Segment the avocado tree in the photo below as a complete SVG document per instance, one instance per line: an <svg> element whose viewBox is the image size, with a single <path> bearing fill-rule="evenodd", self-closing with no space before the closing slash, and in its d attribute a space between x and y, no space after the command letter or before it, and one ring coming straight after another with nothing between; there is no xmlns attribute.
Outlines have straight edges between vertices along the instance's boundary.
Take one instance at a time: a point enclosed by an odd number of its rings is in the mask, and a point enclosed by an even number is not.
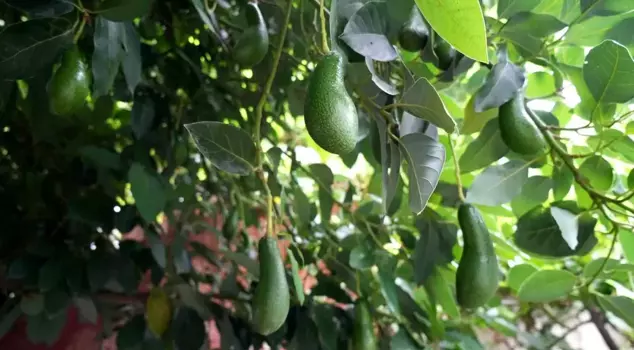
<svg viewBox="0 0 634 350"><path fill-rule="evenodd" d="M261 349L264 343L275 349L494 349L497 342L513 349L571 349L567 336L590 324L608 350L634 347L634 149L632 111L634 4L631 0L370 0L163 0L2 0L0 6L0 343L21 327L30 344L56 344L73 317L98 328L98 340L107 339L119 349Z"/></svg>

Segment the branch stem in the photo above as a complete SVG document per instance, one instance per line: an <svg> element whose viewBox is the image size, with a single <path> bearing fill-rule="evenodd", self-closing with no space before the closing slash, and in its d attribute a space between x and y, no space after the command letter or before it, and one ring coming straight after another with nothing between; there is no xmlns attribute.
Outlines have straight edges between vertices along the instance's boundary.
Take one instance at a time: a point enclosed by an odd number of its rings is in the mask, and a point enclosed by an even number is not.
<svg viewBox="0 0 634 350"><path fill-rule="evenodd" d="M458 159L456 154L451 136L450 134L449 136L449 146L452 157L454 164L455 172L456 184L458 188L458 196L461 202L465 202L465 198L463 192L463 185L462 185L460 173L461 173Z"/></svg>
<svg viewBox="0 0 634 350"><path fill-rule="evenodd" d="M326 27L326 20L324 0L320 0L320 13L321 33L322 49L325 53L329 52L328 41L328 39Z"/></svg>

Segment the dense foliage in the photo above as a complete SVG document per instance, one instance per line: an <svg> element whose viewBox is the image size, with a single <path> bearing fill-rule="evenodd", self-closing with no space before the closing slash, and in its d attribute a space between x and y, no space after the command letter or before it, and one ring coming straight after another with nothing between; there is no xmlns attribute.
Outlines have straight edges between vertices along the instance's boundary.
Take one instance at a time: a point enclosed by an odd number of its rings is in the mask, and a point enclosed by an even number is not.
<svg viewBox="0 0 634 350"><path fill-rule="evenodd" d="M634 1L628 0L473 0L451 1L427 0L234 0L6 0L0 1L0 264L0 339L23 320L31 343L55 344L72 308L77 308L82 321L98 324L104 338L115 337L118 349L198 349L211 347L210 327L218 328L222 349L259 348L264 343L283 349L484 349L482 334L491 335L511 347L569 349L565 336L584 323L587 314L610 349L634 345L634 123L629 103L633 98Z"/></svg>

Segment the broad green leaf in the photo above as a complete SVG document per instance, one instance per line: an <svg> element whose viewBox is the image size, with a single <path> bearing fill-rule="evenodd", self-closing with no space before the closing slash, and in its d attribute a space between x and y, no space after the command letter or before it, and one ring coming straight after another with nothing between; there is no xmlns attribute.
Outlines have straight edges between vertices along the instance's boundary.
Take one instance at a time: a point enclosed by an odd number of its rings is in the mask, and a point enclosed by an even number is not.
<svg viewBox="0 0 634 350"><path fill-rule="evenodd" d="M369 268L374 265L374 258L372 249L364 242L351 249L348 263L352 268L357 269L364 269Z"/></svg>
<svg viewBox="0 0 634 350"><path fill-rule="evenodd" d="M141 44L139 35L136 30L136 28L130 21L123 24L121 32L121 44L123 48L123 56L121 59L121 65L129 92L134 93L136 86L141 82L142 68Z"/></svg>
<svg viewBox="0 0 634 350"><path fill-rule="evenodd" d="M128 180L131 185L131 191L135 200L136 206L144 220L148 222L154 222L157 216L165 207L167 199L164 187L159 178L157 178L155 173L149 171L138 163L133 163L130 168L128 174Z"/></svg>
<svg viewBox="0 0 634 350"><path fill-rule="evenodd" d="M540 0L499 0L497 6L497 12L498 18L508 18L520 12L528 12L530 11L540 4ZM550 2L556 2L555 0Z"/></svg>
<svg viewBox="0 0 634 350"><path fill-rule="evenodd" d="M512 42L519 52L526 57L531 57L537 55L542 49L544 39L550 35L564 28L567 25L556 18L552 16L541 14L536 14L528 12L520 12L510 18L499 34Z"/></svg>
<svg viewBox="0 0 634 350"><path fill-rule="evenodd" d="M491 206L497 206L509 202L520 193L522 187L528 178L528 167L526 163L518 160L514 160L501 165L491 166L478 175L474 180L467 193L466 201L470 203Z"/></svg>
<svg viewBox="0 0 634 350"><path fill-rule="evenodd" d="M554 168L552 177L553 181L553 196L555 200L562 200L567 195L571 188L573 183L573 175L569 168L565 164L561 164Z"/></svg>
<svg viewBox="0 0 634 350"><path fill-rule="evenodd" d="M478 0L414 0L423 14L426 20L432 28L437 33L460 52L471 59L485 63L489 62L487 47L486 31L484 19L481 6Z"/></svg>
<svg viewBox="0 0 634 350"><path fill-rule="evenodd" d="M20 308L23 313L30 316L34 316L39 314L43 312L45 304L44 301L44 296L41 294L33 294L29 295L24 295L20 301Z"/></svg>
<svg viewBox="0 0 634 350"><path fill-rule="evenodd" d="M46 1L36 0L27 1L23 0L4 0L3 2L10 6L25 12L28 13L31 18L40 17L56 17L61 16L70 12L74 9L73 3L63 0L50 0Z"/></svg>
<svg viewBox="0 0 634 350"><path fill-rule="evenodd" d="M484 127L476 139L470 143L462 154L459 161L460 171L463 173L468 173L483 168L504 157L509 150L502 139L497 117L489 121Z"/></svg>
<svg viewBox="0 0 634 350"><path fill-rule="evenodd" d="M62 332L62 330L66 324L67 315L65 312L52 317L50 317L43 313L36 315L30 316L26 318L27 322L26 331L29 340L34 344L45 344L50 347L55 344Z"/></svg>
<svg viewBox="0 0 634 350"><path fill-rule="evenodd" d="M579 173L587 179L593 188L599 191L608 191L613 185L615 178L614 171L608 161L599 155L586 158L579 168Z"/></svg>
<svg viewBox="0 0 634 350"><path fill-rule="evenodd" d="M53 258L45 262L40 269L38 279L38 285L41 291L45 292L57 287L62 279L64 275L64 265L61 259Z"/></svg>
<svg viewBox="0 0 634 350"><path fill-rule="evenodd" d="M421 350L420 346L416 343L406 329L400 327L396 334L393 335L390 339L390 349L409 350Z"/></svg>
<svg viewBox="0 0 634 350"><path fill-rule="evenodd" d="M425 129L430 127L429 122L422 119L418 118L407 112L403 112L403 113L399 127L399 134L401 137L412 133L420 133L425 132Z"/></svg>
<svg viewBox="0 0 634 350"><path fill-rule="evenodd" d="M378 264L378 277L381 287L381 291L391 312L399 315L401 312L398 295L398 289L393 271L396 267L395 262L392 258L387 258Z"/></svg>
<svg viewBox="0 0 634 350"><path fill-rule="evenodd" d="M337 327L334 321L335 319L334 308L332 305L322 304L316 304L312 309L311 315L314 322L319 333L319 340L321 344L321 348L325 350L337 350L337 338L333 335L337 335Z"/></svg>
<svg viewBox="0 0 634 350"><path fill-rule="evenodd" d="M564 257L574 255L585 255L596 245L597 240L594 234L594 230L597 220L587 213L581 214L578 218L577 238L578 244L576 248L572 250L564 238L557 222L552 216L550 208L540 206L531 210L519 218L514 236L515 244L521 249L532 254L548 257ZM580 215L581 211L574 202L554 202L551 206L566 210L575 214Z"/></svg>
<svg viewBox="0 0 634 350"><path fill-rule="evenodd" d="M612 313L627 323L630 327L634 327L634 301L626 296L605 296L596 294L598 302L603 309Z"/></svg>
<svg viewBox="0 0 634 350"><path fill-rule="evenodd" d="M516 291L518 291L525 280L537 271L537 268L532 265L526 264L520 264L512 267L509 271L507 277L507 282L510 288Z"/></svg>
<svg viewBox="0 0 634 350"><path fill-rule="evenodd" d="M568 271L562 270L542 270L534 273L527 278L521 285L518 291L518 297L521 301L528 302L544 303L554 301L562 298L568 295L573 289L576 282L576 276Z"/></svg>
<svg viewBox="0 0 634 350"><path fill-rule="evenodd" d="M0 33L0 80L14 80L30 78L41 69L51 65L61 52L71 45L73 36L72 23L63 18L42 18L17 23L4 28Z"/></svg>
<svg viewBox="0 0 634 350"><path fill-rule="evenodd" d="M79 313L83 319L88 321L96 326L98 324L99 316L96 306L92 298L85 297L76 297L73 301L79 312Z"/></svg>
<svg viewBox="0 0 634 350"><path fill-rule="evenodd" d="M552 181L549 177L539 176L533 176L528 178L522 187L520 194L511 201L511 206L514 213L519 217L536 206L543 203L547 200L549 192L552 187Z"/></svg>
<svg viewBox="0 0 634 350"><path fill-rule="evenodd" d="M120 168L121 164L121 158L119 154L107 149L99 147L93 145L89 145L81 148L79 152L81 156L99 168L116 170Z"/></svg>
<svg viewBox="0 0 634 350"><path fill-rule="evenodd" d="M626 230L619 230L618 236L619 242L621 245L621 249L622 249L626 259L631 263L634 263L634 233L630 231Z"/></svg>
<svg viewBox="0 0 634 350"><path fill-rule="evenodd" d="M387 36L388 32L386 14L388 11L388 5L386 2L370 1L354 13L347 23L343 32L340 37L345 43L358 53L377 61L391 61L397 58L398 54L390 42Z"/></svg>
<svg viewBox="0 0 634 350"><path fill-rule="evenodd" d="M4 337L12 328L15 323L20 317L23 314L19 305L15 305L7 312L0 315L0 339Z"/></svg>
<svg viewBox="0 0 634 350"><path fill-rule="evenodd" d="M146 330L146 321L144 315L140 314L135 316L128 320L125 324L117 333L116 340L116 344L118 349L133 349L139 347L142 343L144 338L144 334Z"/></svg>
<svg viewBox="0 0 634 350"><path fill-rule="evenodd" d="M485 83L475 95L475 112L482 112L492 108L498 107L509 101L524 84L525 80L524 74L519 67L505 59L497 63L490 72Z"/></svg>
<svg viewBox="0 0 634 350"><path fill-rule="evenodd" d="M389 136L387 130L388 126L383 117L375 118L378 131L380 146L381 177L382 183L381 189L382 203L382 209L386 212L394 200L399 186L401 162L402 161L401 154L397 143ZM410 127L413 129L418 126L414 120L410 125L403 126L405 129ZM413 117L409 113L403 116L417 120L421 120ZM419 132L422 130L408 130L412 132ZM407 125L407 119L404 119L404 120Z"/></svg>
<svg viewBox="0 0 634 350"><path fill-rule="evenodd" d="M175 309L174 317L170 325L170 329L177 349L200 349L206 341L207 337L205 322L195 310L186 306L182 306Z"/></svg>
<svg viewBox="0 0 634 350"><path fill-rule="evenodd" d="M528 75L528 79L527 86L525 92L525 97L529 99L534 99L541 98L553 95L557 89L554 75L548 72L542 71L538 72L535 72Z"/></svg>
<svg viewBox="0 0 634 350"><path fill-rule="evenodd" d="M131 113L131 127L134 134L137 139L142 139L150 130L154 122L155 112L154 101L150 96L144 95L139 95L135 98Z"/></svg>
<svg viewBox="0 0 634 350"><path fill-rule="evenodd" d="M130 21L138 17L141 17L149 13L153 0L105 0L99 4L98 8L91 12L99 14L111 21L116 21L120 22L125 21Z"/></svg>
<svg viewBox="0 0 634 350"><path fill-rule="evenodd" d="M307 226L311 223L312 219L311 210L311 206L308 198L304 192L299 188L294 189L294 203L293 208L299 220L302 225Z"/></svg>
<svg viewBox="0 0 634 350"><path fill-rule="evenodd" d="M291 263L291 271L294 289L298 300L301 306L303 304L305 299L303 283L299 275L299 265L291 249L287 249L289 259Z"/></svg>
<svg viewBox="0 0 634 350"><path fill-rule="evenodd" d="M464 118L463 123L460 128L460 132L463 134L471 134L479 131L486 125L488 121L498 116L498 108L493 108L485 110L481 112L475 112L475 105L476 95L473 95L469 100L466 105L464 111Z"/></svg>
<svg viewBox="0 0 634 350"><path fill-rule="evenodd" d="M429 199L434 191L440 177L445 160L445 150L442 144L430 137L422 134L414 134L405 135L400 139L401 153L408 164L409 190L409 202L411 210L417 214L421 213L425 208Z"/></svg>
<svg viewBox="0 0 634 350"><path fill-rule="evenodd" d="M562 238L566 241L571 250L575 250L578 245L578 235L579 221L578 223L579 216L564 209L554 206L550 206L550 212L557 224L561 233Z"/></svg>
<svg viewBox="0 0 634 350"><path fill-rule="evenodd" d="M310 318L309 311L298 312L295 334L289 344L287 350L320 350L319 330L317 328L314 321Z"/></svg>
<svg viewBox="0 0 634 350"><path fill-rule="evenodd" d="M555 57L558 62L564 65L575 67L582 68L585 60L585 53L583 47L569 45L571 46L565 46L557 47L554 52Z"/></svg>
<svg viewBox="0 0 634 350"><path fill-rule="evenodd" d="M427 291L436 303L437 303L442 307L444 312L453 319L460 319L460 312L455 299L452 285L448 277L453 277L455 280L455 275L453 272L437 266L434 269L425 283L425 287Z"/></svg>
<svg viewBox="0 0 634 350"><path fill-rule="evenodd" d="M94 99L108 94L113 85L120 66L121 59L124 54L123 47L120 43L125 32L125 24L111 21L99 16L95 19L95 26L93 39L94 49L92 57L93 95Z"/></svg>
<svg viewBox="0 0 634 350"><path fill-rule="evenodd" d="M194 140L200 152L215 166L224 171L234 174L243 175L247 175L251 173L255 165L256 146L250 136L244 131L232 125L226 124L219 122L197 122L184 125Z"/></svg>
<svg viewBox="0 0 634 350"><path fill-rule="evenodd" d="M634 62L627 48L616 42L611 40L607 40L595 47L588 53L583 69L583 75L590 92L598 103L624 103L633 98L634 98L634 91L630 88L632 79L634 81Z"/></svg>
<svg viewBox="0 0 634 350"><path fill-rule="evenodd" d="M416 117L426 120L443 129L449 133L453 132L456 126L455 122L446 109L443 102L435 88L430 84L428 80L424 78L420 78L412 83L404 92L399 104L407 111Z"/></svg>
<svg viewBox="0 0 634 350"><path fill-rule="evenodd" d="M634 4L626 0L581 0L580 3L581 7L581 11L587 16L608 16L634 10Z"/></svg>
<svg viewBox="0 0 634 350"><path fill-rule="evenodd" d="M416 218L415 225L419 233L419 237L415 245L413 260L414 272L414 281L419 284L423 283L430 275L436 265L443 265L449 263L453 260L453 253L452 249L456 242L457 238L457 228L454 224L444 221L442 217L434 211L428 208Z"/></svg>
<svg viewBox="0 0 634 350"><path fill-rule="evenodd" d="M615 110L614 105L606 105L597 103L588 88L584 79L582 69L575 67L564 65L560 65L559 67L566 75L568 79L574 86L581 100L581 101L575 108L575 113L585 119L590 120L597 121L603 124L612 120Z"/></svg>
<svg viewBox="0 0 634 350"><path fill-rule="evenodd" d="M602 275L605 276L607 271L611 270L620 265L620 261L613 259L608 259L606 262L606 258L600 258L592 261L585 266L583 270L583 276L587 279L595 278L594 277L602 268L600 276Z"/></svg>
<svg viewBox="0 0 634 350"><path fill-rule="evenodd" d="M632 30L627 26L617 26L620 22L626 21L628 17L632 17L632 14L623 13L615 16L595 16L574 24L568 30L564 38L564 43L571 45L591 47L599 45L604 39L612 39L617 40L626 36Z"/></svg>
<svg viewBox="0 0 634 350"><path fill-rule="evenodd" d="M324 164L311 164L309 168L319 186L319 204L322 223L326 224L330 222L331 213L333 204L333 196L331 188L334 178L332 172L328 166Z"/></svg>

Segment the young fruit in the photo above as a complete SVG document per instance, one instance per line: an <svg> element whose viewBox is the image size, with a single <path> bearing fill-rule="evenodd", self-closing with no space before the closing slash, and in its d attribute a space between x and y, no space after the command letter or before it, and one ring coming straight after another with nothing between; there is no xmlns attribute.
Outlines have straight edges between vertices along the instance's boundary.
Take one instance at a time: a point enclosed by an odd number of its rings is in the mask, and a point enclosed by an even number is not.
<svg viewBox="0 0 634 350"><path fill-rule="evenodd" d="M172 308L170 300L166 293L160 288L153 288L150 293L146 301L146 319L148 329L156 335L160 337L169 327L172 315Z"/></svg>
<svg viewBox="0 0 634 350"><path fill-rule="evenodd" d="M453 62L456 56L456 52L452 45L443 39L439 35L435 35L435 38L433 50L434 54L438 57L438 68L443 70L447 70Z"/></svg>
<svg viewBox="0 0 634 350"><path fill-rule="evenodd" d="M247 22L248 26L240 36L235 44L233 54L236 61L242 66L247 67L251 67L261 62L268 52L269 38L267 27L261 12L256 2L248 2L246 11Z"/></svg>
<svg viewBox="0 0 634 350"><path fill-rule="evenodd" d="M316 144L331 153L342 155L352 152L356 146L358 130L358 118L356 108L351 98L348 94L344 83L345 65L342 55L333 51L326 55L318 64L311 76L304 107L304 114L307 131Z"/></svg>
<svg viewBox="0 0 634 350"><path fill-rule="evenodd" d="M544 137L531 118L527 113L524 106L524 97L518 92L511 100L499 107L499 125L502 139L507 146L513 151L522 155L531 157L546 153L548 149L548 145Z"/></svg>
<svg viewBox="0 0 634 350"><path fill-rule="evenodd" d="M362 300L358 300L355 306L355 316L353 326L352 346L350 350L377 350L377 342L375 337L373 323L367 303Z"/></svg>
<svg viewBox="0 0 634 350"><path fill-rule="evenodd" d="M428 40L429 35L429 31L417 6L413 6L409 18L400 29L399 34L399 43L403 49L414 52L421 50L424 48Z"/></svg>
<svg viewBox="0 0 634 350"><path fill-rule="evenodd" d="M498 263L489 232L477 208L469 204L462 204L458 210L458 218L460 227L463 233L464 245L463 252L456 275L456 283L457 301L463 308L475 308L484 305L496 292L499 280L498 271Z"/></svg>
<svg viewBox="0 0 634 350"><path fill-rule="evenodd" d="M285 273L285 269L280 254L276 239L265 236L259 240L259 248L260 278L253 297L253 329L257 332L266 336L278 330L285 323L289 309L290 294Z"/></svg>
<svg viewBox="0 0 634 350"><path fill-rule="evenodd" d="M86 98L90 93L91 78L89 68L85 62L79 49L75 46L66 51L61 59L61 63L52 75L47 87L49 95L49 103L50 111L54 114L63 116L71 114L83 105Z"/></svg>

